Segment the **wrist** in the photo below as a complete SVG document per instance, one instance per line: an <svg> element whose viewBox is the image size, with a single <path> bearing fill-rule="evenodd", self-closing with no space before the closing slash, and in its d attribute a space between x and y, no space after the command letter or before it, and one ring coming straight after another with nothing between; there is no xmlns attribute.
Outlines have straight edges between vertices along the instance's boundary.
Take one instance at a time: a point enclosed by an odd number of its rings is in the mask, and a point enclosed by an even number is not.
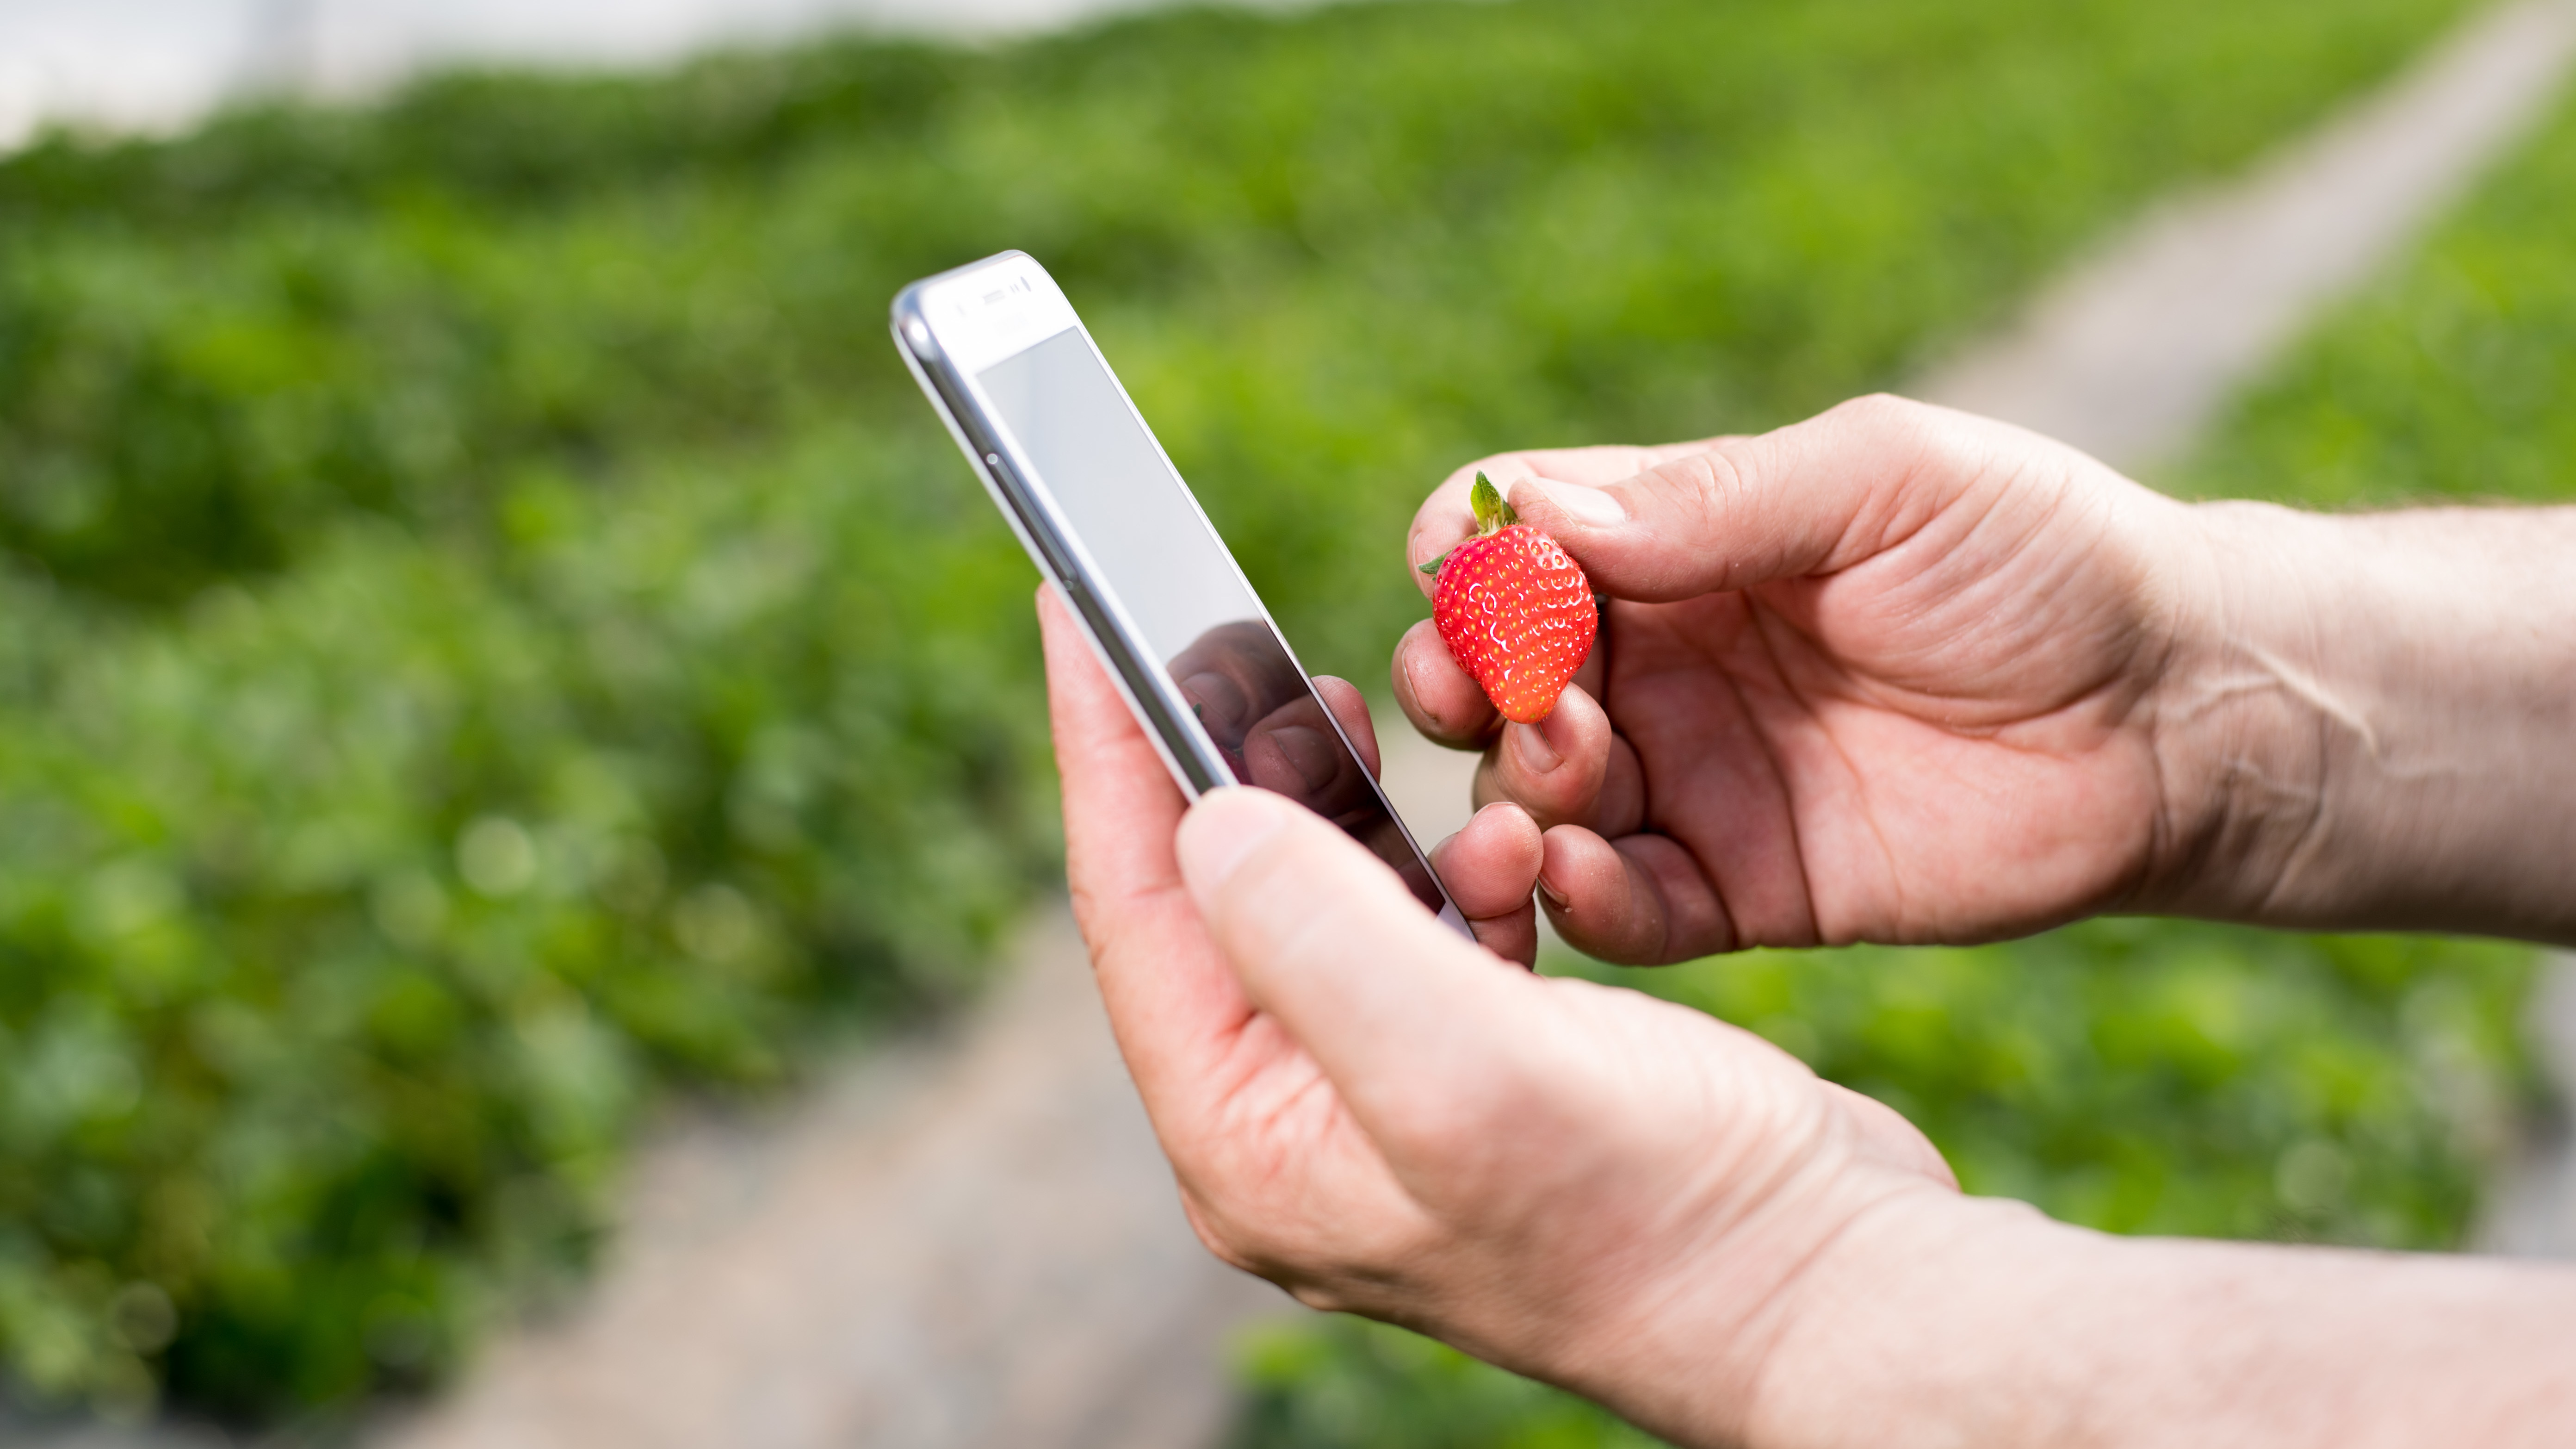
<svg viewBox="0 0 2576 1449"><path fill-rule="evenodd" d="M2555 575L2576 543L2576 510L2430 511L2333 518L2249 502L2192 507L2188 545L2175 549L2174 642L2149 712L2165 799L2149 908L2285 927L2467 930L2565 940L2576 930L2561 874L2576 837L2576 602Z"/></svg>
<svg viewBox="0 0 2576 1449"><path fill-rule="evenodd" d="M2182 510L2186 526L2169 548L2171 640L2147 713L2162 796L2154 863L2141 907L2176 914L2264 923L2279 909L2293 872L2307 871L2306 889L2316 890L2315 843L2334 834L2327 722L2352 717L2347 688L2323 676L2317 599L2310 575L2332 571L2335 540L2323 520L2267 504L2220 501Z"/></svg>
<svg viewBox="0 0 2576 1449"><path fill-rule="evenodd" d="M1724 1440L1769 1449L1821 1449L1977 1442L1993 1434L1997 1367L2020 1357L2010 1340L2025 1327L2027 1308L2093 1236L2057 1223L2016 1200L1936 1194L1889 1200L1848 1226L1805 1270L1781 1308L1780 1321L1738 1433Z"/></svg>
<svg viewBox="0 0 2576 1449"><path fill-rule="evenodd" d="M1746 1430L1725 1442L1775 1449L1910 1449L1914 1446L2207 1445L2557 1444L2564 1441L2576 1390L2557 1347L2566 1337L2572 1279L2500 1261L2182 1240L2116 1238L2056 1223L2010 1201L1962 1199L1952 1209L1882 1215L1866 1236L1810 1273L1803 1310L1779 1342Z"/></svg>
<svg viewBox="0 0 2576 1449"><path fill-rule="evenodd" d="M1575 1352L1534 1368L1539 1375L1617 1409L1625 1418L1680 1446L1825 1443L1805 1434L1831 1399L1848 1390L1838 1356L1861 1322L1941 1295L1910 1287L1958 1271L1961 1258L1982 1258L1997 1228L2054 1227L2034 1210L2012 1200L1963 1198L1955 1189L1916 1172L1845 1164L1841 1171L1818 1173L1808 1189L1782 1191L1754 1218L1733 1223L1699 1252L1667 1260L1651 1284L1638 1283L1612 1334L1590 1335Z"/></svg>

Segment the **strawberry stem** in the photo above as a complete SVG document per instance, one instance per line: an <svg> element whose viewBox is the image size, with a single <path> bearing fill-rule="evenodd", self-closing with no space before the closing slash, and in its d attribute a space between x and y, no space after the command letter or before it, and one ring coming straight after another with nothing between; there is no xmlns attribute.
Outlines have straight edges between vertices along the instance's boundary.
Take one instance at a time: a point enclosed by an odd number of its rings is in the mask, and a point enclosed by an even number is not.
<svg viewBox="0 0 2576 1449"><path fill-rule="evenodd" d="M1478 537L1488 537L1507 527L1516 525L1521 521L1517 512L1485 474L1478 471L1471 493L1471 506L1478 524ZM1436 577L1450 555L1445 553L1417 567L1420 573Z"/></svg>
<svg viewBox="0 0 2576 1449"><path fill-rule="evenodd" d="M1479 536L1490 536L1505 527L1516 525L1520 522L1517 512L1483 472L1478 471L1471 494L1471 506L1479 526Z"/></svg>

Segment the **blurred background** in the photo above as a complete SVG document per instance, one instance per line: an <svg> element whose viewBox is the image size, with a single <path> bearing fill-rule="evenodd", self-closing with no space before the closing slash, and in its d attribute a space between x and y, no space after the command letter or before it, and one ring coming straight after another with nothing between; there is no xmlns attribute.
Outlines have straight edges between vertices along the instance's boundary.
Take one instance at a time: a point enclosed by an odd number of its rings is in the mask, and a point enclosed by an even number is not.
<svg viewBox="0 0 2576 1449"><path fill-rule="evenodd" d="M1010 933L1061 889L1028 566L894 358L883 319L902 282L1010 246L1054 270L1309 664L1381 690L1390 644L1425 608L1400 563L1403 528L1424 490L1458 462L1505 447L1680 438L1779 425L1861 390L1904 386L2020 319L2042 289L2175 198L2240 175L2387 83L2482 9L2455 0L1392 0L1333 7L1134 9L1049 0L770 0L734 5L377 0L0 0L0 689L0 1382L26 1437L104 1422L252 1442L342 1441L462 1390L525 1321L598 1292L641 1141L693 1109L785 1111L860 1064L966 1033L1002 975ZM2118 919L1979 950L1759 953L1640 975L1551 960L1737 1020L1925 1126L1968 1185L2109 1230L2455 1249L2548 1105L2525 1029L2536 953L2492 942L2318 937ZM2439 498L2576 499L2576 112L2560 107L2462 184L2461 201L2263 365L2185 447L2128 462L2166 490L2340 507ZM1224 1442L1251 1449L1645 1444L1602 1413L1391 1329L1294 1316L1227 1338Z"/></svg>

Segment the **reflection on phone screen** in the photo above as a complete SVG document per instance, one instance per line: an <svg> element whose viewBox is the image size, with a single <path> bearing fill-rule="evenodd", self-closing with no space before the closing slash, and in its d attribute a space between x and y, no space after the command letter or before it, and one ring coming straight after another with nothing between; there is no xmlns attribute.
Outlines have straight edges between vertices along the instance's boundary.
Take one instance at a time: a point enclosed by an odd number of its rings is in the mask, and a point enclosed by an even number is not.
<svg viewBox="0 0 2576 1449"><path fill-rule="evenodd" d="M1430 872L1374 789L1322 702L1299 671L1187 493L1078 330L1069 329L980 371L976 377L1092 562L1095 586L1114 599L1170 675L1238 781L1288 795L1332 820L1395 869L1418 898L1437 912L1444 900Z"/></svg>
<svg viewBox="0 0 2576 1449"><path fill-rule="evenodd" d="M1266 621L1240 620L1213 627L1168 663L1168 670L1194 714L1212 738L1237 781L1289 796L1331 820L1387 862L1426 905L1437 911L1442 898L1414 848L1381 801L1317 694L1297 670Z"/></svg>

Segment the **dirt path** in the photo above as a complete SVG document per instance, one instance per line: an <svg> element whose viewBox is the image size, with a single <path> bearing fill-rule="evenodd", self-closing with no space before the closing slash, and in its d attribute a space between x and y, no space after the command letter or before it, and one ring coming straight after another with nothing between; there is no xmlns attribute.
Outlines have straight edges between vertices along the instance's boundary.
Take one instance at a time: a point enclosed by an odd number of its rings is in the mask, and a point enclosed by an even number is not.
<svg viewBox="0 0 2576 1449"><path fill-rule="evenodd" d="M1228 1412L1227 1329L1290 1304L1276 1290L1217 1265L1186 1228L1168 1171L1116 1053L1068 912L1051 906L1020 936L1010 981L961 1034L872 1059L772 1123L711 1123L677 1136L649 1157L620 1255L577 1316L497 1344L467 1390L430 1416L380 1437L384 1449L679 1449L835 1446L1192 1449L1210 1442Z"/></svg>
<svg viewBox="0 0 2576 1449"><path fill-rule="evenodd" d="M2559 92L2576 49L2576 4L2566 0L2513 0L2481 15L2386 88L2232 183L2172 200L2046 289L2018 325L1922 380L1917 396L2016 422L2076 444L2124 470L2149 470L2194 442L2229 396L2260 373L2321 309L2389 263L2535 121Z"/></svg>
<svg viewBox="0 0 2576 1449"><path fill-rule="evenodd" d="M2495 1186L2472 1244L2476 1251L2532 1258L2576 1259L2576 953L2553 953L2532 1003L2529 1026L2558 1109L2557 1118L2527 1140L2520 1155Z"/></svg>

